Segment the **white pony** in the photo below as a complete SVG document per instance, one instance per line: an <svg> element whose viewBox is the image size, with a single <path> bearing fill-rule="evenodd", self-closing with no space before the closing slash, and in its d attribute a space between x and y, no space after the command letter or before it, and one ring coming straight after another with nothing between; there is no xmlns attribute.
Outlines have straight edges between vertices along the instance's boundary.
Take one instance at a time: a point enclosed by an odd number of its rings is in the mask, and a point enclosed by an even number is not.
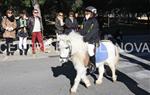
<svg viewBox="0 0 150 95"><path fill-rule="evenodd" d="M71 93L76 93L77 88L81 80L85 83L86 87L89 87L91 85L89 80L86 74L87 66L89 62L88 50L87 43L86 44L83 40L83 37L79 34L75 32L71 32L69 35L60 35L59 38L59 42L60 56L60 60L62 63L67 61L70 60L73 62L74 67L77 72L76 79L75 77L74 83L71 89ZM96 63L96 67L98 68L99 76L96 81L96 84L101 84L104 72L104 64L108 64L112 72L112 80L115 81L116 81L117 77L115 73L116 69L116 64L118 63L119 59L119 53L117 47L110 41L101 41L102 44L106 46L108 55L108 58L105 60L98 63Z"/></svg>

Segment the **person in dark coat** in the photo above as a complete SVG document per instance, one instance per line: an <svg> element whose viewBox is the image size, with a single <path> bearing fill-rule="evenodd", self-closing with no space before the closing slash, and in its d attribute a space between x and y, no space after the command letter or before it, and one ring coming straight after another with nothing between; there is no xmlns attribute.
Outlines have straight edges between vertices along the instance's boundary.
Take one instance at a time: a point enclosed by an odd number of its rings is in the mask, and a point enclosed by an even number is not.
<svg viewBox="0 0 150 95"><path fill-rule="evenodd" d="M91 73L95 72L96 68L95 61L95 53L94 51L96 43L99 41L99 37L98 35L99 29L99 25L97 19L96 20L97 9L91 6L90 6L86 8L85 11L85 17L83 23L83 27L81 27L81 31L80 32L82 36L83 34L83 38L85 42L88 42L88 51L90 58L90 62L91 60L92 65L88 66L90 67L89 69L90 73Z"/></svg>
<svg viewBox="0 0 150 95"><path fill-rule="evenodd" d="M75 31L77 32L78 30L78 23L74 15L74 12L72 11L70 12L69 13L69 17L65 19L65 34L69 34L70 32Z"/></svg>
<svg viewBox="0 0 150 95"><path fill-rule="evenodd" d="M58 41L59 35L64 33L64 23L65 25L64 20L64 16L63 12L59 12L56 17L55 22L55 27L56 29L55 30L57 42L56 43L55 49L58 50Z"/></svg>
<svg viewBox="0 0 150 95"><path fill-rule="evenodd" d="M55 25L56 31L55 29L56 35L62 34L64 30L64 23L65 25L64 21L64 17L63 12L59 12L56 17L55 21Z"/></svg>

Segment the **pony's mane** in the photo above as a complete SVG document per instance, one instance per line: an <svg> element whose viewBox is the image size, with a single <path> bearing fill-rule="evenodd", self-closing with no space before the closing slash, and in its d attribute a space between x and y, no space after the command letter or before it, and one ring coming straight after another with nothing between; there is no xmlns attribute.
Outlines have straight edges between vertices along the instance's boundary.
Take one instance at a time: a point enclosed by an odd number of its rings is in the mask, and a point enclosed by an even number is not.
<svg viewBox="0 0 150 95"><path fill-rule="evenodd" d="M77 52L86 52L87 50L87 42L86 44L83 40L83 35L82 37L79 33L75 32L71 32L68 36L68 38L70 41L72 45L74 51Z"/></svg>
<svg viewBox="0 0 150 95"><path fill-rule="evenodd" d="M79 41L83 42L83 36L80 35L80 34L76 32L72 32L68 35L69 39L69 40L79 42L81 42Z"/></svg>
<svg viewBox="0 0 150 95"><path fill-rule="evenodd" d="M79 33L75 32L71 32L70 34L69 32L69 35L64 34L59 37L59 40L70 41L72 46L73 51L76 52L86 52L87 50L87 42L86 44L83 40L83 35L82 37Z"/></svg>

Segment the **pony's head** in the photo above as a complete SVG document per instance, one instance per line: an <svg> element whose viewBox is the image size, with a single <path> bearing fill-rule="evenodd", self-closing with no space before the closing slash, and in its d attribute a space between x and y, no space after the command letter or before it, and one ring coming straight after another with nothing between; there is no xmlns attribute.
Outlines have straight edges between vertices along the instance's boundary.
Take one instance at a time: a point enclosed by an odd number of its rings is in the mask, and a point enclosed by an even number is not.
<svg viewBox="0 0 150 95"><path fill-rule="evenodd" d="M58 40L59 40L59 44L60 56L60 62L63 63L68 61L72 55L73 55L77 53L81 53L85 54L86 51L87 53L87 47L84 41L83 42L83 37L79 34L75 32L72 32L68 35L59 35Z"/></svg>
<svg viewBox="0 0 150 95"><path fill-rule="evenodd" d="M71 56L71 43L67 36L68 35L59 35L59 43L58 47L59 45L60 57L60 62L63 63L68 62L68 61Z"/></svg>

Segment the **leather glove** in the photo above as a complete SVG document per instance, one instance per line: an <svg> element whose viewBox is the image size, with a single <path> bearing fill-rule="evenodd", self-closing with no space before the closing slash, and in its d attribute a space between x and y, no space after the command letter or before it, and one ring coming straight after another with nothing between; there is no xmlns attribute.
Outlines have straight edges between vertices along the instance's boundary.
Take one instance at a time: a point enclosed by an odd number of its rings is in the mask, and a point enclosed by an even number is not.
<svg viewBox="0 0 150 95"><path fill-rule="evenodd" d="M83 37L83 41L86 42L87 42L87 37Z"/></svg>

